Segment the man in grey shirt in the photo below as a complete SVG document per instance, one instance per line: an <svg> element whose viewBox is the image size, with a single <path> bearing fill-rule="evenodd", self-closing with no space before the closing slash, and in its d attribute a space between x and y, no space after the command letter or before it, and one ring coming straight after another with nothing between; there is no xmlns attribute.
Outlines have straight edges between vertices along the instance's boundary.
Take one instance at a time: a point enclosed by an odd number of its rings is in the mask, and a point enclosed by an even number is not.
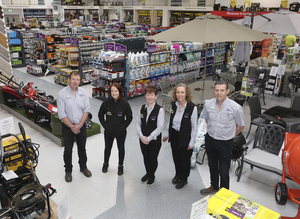
<svg viewBox="0 0 300 219"><path fill-rule="evenodd" d="M222 187L229 189L229 173L233 144L233 138L243 130L244 126L244 115L242 107L234 101L229 99L227 96L229 92L227 81L216 81L214 89L215 98L206 101L202 114L202 118L206 120L207 126L207 133L205 137L205 146L208 158L210 172L211 186L200 191L201 195L207 195L216 193ZM219 183L219 177L220 179L220 186Z"/></svg>
<svg viewBox="0 0 300 219"><path fill-rule="evenodd" d="M80 72L76 71L72 71L69 76L68 86L63 89L59 92L57 100L58 114L59 118L62 122L62 133L65 147L64 148L64 155L63 155L65 166L65 178L66 182L72 182L72 175L71 175L73 166L72 163L72 152L74 140L74 137L76 137L77 148L78 152L79 160L80 171L87 177L91 177L91 172L87 168L86 164L87 160L86 147L86 140L87 136L86 131L85 122L89 114L90 110L89 98L85 90L79 87L80 82L81 78Z"/></svg>

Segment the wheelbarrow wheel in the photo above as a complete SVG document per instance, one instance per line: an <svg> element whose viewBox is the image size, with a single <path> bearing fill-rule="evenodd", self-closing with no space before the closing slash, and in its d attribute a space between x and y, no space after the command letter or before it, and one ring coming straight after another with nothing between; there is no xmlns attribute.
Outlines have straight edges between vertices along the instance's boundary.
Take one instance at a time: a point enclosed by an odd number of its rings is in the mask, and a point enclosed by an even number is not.
<svg viewBox="0 0 300 219"><path fill-rule="evenodd" d="M287 187L285 183L280 182L278 183L277 184L275 190L275 199L278 205L285 205L288 199L288 191Z"/></svg>
<svg viewBox="0 0 300 219"><path fill-rule="evenodd" d="M23 105L24 101L23 99L18 99L16 102L16 107L19 109L24 109L24 103Z"/></svg>

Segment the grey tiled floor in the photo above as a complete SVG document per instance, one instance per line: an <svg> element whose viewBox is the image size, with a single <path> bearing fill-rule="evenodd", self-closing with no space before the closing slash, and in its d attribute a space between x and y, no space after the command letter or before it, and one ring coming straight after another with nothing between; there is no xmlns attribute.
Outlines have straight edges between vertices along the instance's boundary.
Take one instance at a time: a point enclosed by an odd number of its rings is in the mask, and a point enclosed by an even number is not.
<svg viewBox="0 0 300 219"><path fill-rule="evenodd" d="M45 184L49 182L57 189L58 193L52 196L52 200L57 204L67 196L70 216L74 219L88 219L97 218L101 219L122 218L142 218L146 219L159 218L189 218L192 203L204 197L198 193L201 188L209 186L209 174L206 157L203 165L198 165L191 172L188 185L180 190L176 190L170 181L174 175L174 169L170 147L167 143L163 143L159 158L159 166L157 171L155 184L150 187L140 183L140 179L145 173L134 122L128 127L128 133L126 141L126 151L124 167L125 171L123 176L117 176L117 152L116 145L113 146L109 170L105 175L101 171L103 160L104 139L102 133L91 137L87 140L88 166L94 175L90 178L86 178L79 171L76 147L74 147L73 163L74 167L72 183L65 183L64 178L64 172L62 156L63 149L25 124L26 133L31 137L32 141L41 144L39 163L37 170L37 174L41 182ZM281 177L255 168L251 170L249 166L245 165L241 182L236 182L235 170L236 164L232 163L230 187L232 191L244 196L286 216L295 216L298 206L290 201L284 206L277 205L274 196L274 185L281 180ZM58 92L63 86L54 84L53 75L39 78L25 73L24 69L15 69L13 73L23 81L32 81L39 88L56 97ZM278 97L266 95L266 106L262 106L268 108L276 105L289 106L290 102L289 98ZM97 99L90 98L93 121L98 122L97 114L102 101ZM144 97L129 99L135 118L140 106L145 102ZM244 135L248 130L250 121L248 104L244 104L245 122ZM0 119L9 116L5 111L0 110ZM92 87L88 85L83 86L91 96ZM288 181L288 187L299 188L296 184ZM162 100L160 92L157 101L160 105ZM256 130L253 126L252 133Z"/></svg>

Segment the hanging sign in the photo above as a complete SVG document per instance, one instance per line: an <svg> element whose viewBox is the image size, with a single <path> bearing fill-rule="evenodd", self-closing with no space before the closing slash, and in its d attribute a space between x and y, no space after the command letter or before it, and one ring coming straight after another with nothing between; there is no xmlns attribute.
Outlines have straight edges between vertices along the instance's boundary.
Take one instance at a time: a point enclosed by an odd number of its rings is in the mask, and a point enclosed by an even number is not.
<svg viewBox="0 0 300 219"><path fill-rule="evenodd" d="M236 0L231 0L230 3L230 8L234 8L236 5Z"/></svg>
<svg viewBox="0 0 300 219"><path fill-rule="evenodd" d="M281 0L280 8L288 8L288 0Z"/></svg>
<svg viewBox="0 0 300 219"><path fill-rule="evenodd" d="M76 38L71 38L71 44L74 45L78 46L79 44L79 40Z"/></svg>
<svg viewBox="0 0 300 219"><path fill-rule="evenodd" d="M246 7L250 8L251 6L251 1L249 0L245 0L244 3L244 8L248 8Z"/></svg>
<svg viewBox="0 0 300 219"><path fill-rule="evenodd" d="M64 43L70 44L71 42L71 38L69 37L65 37L64 39Z"/></svg>
<svg viewBox="0 0 300 219"><path fill-rule="evenodd" d="M114 51L123 53L127 53L127 48L126 46L122 44L112 43L105 43L104 46L104 50Z"/></svg>

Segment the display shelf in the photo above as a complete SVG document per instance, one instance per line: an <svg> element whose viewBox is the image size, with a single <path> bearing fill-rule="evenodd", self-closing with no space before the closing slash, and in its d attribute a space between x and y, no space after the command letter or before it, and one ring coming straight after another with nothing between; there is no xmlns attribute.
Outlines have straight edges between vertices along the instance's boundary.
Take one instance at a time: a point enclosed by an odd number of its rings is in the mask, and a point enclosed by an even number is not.
<svg viewBox="0 0 300 219"><path fill-rule="evenodd" d="M23 40L22 33L19 31L11 31L9 32L8 33L8 41L10 53L12 67L17 68L26 66L25 57L25 52L23 44Z"/></svg>

